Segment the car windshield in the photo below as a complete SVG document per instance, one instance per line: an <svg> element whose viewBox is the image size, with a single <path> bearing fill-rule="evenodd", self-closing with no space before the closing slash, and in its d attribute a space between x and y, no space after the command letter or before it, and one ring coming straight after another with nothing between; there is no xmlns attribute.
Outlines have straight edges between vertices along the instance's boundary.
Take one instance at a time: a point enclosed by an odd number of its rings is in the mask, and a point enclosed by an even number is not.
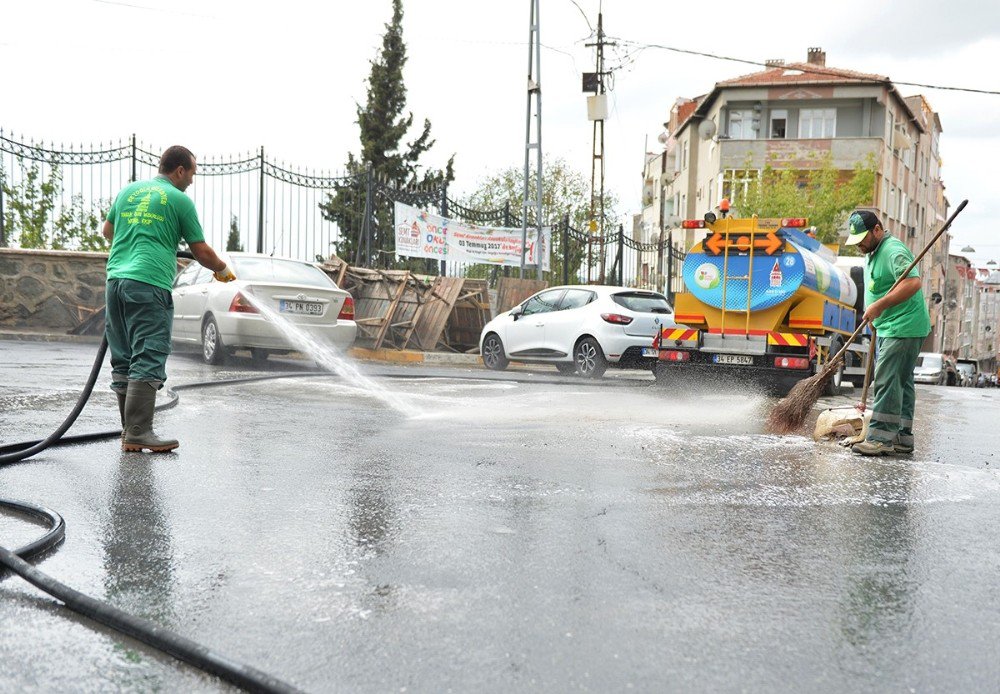
<svg viewBox="0 0 1000 694"><path fill-rule="evenodd" d="M310 264L298 261L265 257L240 257L232 259L237 278L241 280L276 282L328 288L335 285L323 271Z"/></svg>
<svg viewBox="0 0 1000 694"><path fill-rule="evenodd" d="M932 368L940 369L942 365L942 360L940 355L926 354L920 354L916 364L917 367Z"/></svg>
<svg viewBox="0 0 1000 694"><path fill-rule="evenodd" d="M639 312L667 314L673 312L665 297L659 294L644 292L628 292L614 294L611 299L616 303L632 311Z"/></svg>

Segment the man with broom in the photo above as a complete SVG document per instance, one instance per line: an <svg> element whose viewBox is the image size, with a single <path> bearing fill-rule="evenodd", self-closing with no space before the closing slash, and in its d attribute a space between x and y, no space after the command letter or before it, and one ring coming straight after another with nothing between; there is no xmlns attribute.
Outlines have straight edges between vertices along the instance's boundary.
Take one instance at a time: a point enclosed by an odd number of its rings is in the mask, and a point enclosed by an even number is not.
<svg viewBox="0 0 1000 694"><path fill-rule="evenodd" d="M865 289L865 320L870 321L876 330L877 354L874 376L874 399L871 418L866 439L854 445L852 450L860 455L872 456L906 454L912 453L914 445L913 426L915 395L913 372L923 341L930 332L930 319L916 265L893 289L894 285L915 258L903 242L886 232L875 214L866 210L858 210L849 217L849 234L845 245L856 245L866 256L864 277Z"/></svg>

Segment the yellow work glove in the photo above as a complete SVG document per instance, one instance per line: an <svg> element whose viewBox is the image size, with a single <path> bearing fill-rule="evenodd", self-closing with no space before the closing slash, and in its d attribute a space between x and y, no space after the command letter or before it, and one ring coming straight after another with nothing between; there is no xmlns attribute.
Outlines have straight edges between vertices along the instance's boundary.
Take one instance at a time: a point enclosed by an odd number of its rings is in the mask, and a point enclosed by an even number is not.
<svg viewBox="0 0 1000 694"><path fill-rule="evenodd" d="M227 264L222 270L216 271L213 275L215 279L221 282L229 282L236 279L236 276Z"/></svg>

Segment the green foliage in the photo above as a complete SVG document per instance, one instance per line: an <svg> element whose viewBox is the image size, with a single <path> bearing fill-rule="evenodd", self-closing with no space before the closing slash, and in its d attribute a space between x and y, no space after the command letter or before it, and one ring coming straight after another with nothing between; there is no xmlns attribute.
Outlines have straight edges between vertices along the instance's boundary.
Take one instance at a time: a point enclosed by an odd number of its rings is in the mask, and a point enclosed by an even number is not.
<svg viewBox="0 0 1000 694"><path fill-rule="evenodd" d="M550 262L552 281L561 282L563 270L563 248L562 221L568 214L570 226L579 231L587 231L589 219L590 183L583 174L575 170L561 157L546 159L543 167L542 196L543 221L553 226ZM473 209L492 210L508 207L511 212L510 226L521 227L520 214L524 199L524 184L523 167L512 166L484 178L475 190L463 199L462 204ZM571 239L569 246L569 269L572 276L581 266L587 253L586 244ZM605 193L605 212L607 220L617 219L618 200L613 194ZM472 266L469 276L484 277L487 271L479 268L488 266ZM536 195L535 181L530 181L528 196L533 203ZM606 222L605 234L613 233L618 227ZM533 217L529 216L529 224L535 223Z"/></svg>
<svg viewBox="0 0 1000 694"><path fill-rule="evenodd" d="M18 184L10 184L5 171L0 167L0 185L4 199L4 220L5 234L21 248L62 250L107 251L110 246L98 229L104 212L98 216L91 207L84 207L82 195L72 195L68 204L59 205L62 199L62 175L58 167L53 166L47 180L42 174L40 167L36 162L26 165L22 158L17 157L20 175ZM98 201L98 206L109 207L109 201Z"/></svg>
<svg viewBox="0 0 1000 694"><path fill-rule="evenodd" d="M227 238L226 247L226 252L243 252L243 247L241 243L238 219L236 215L232 215L231 218L230 230Z"/></svg>
<svg viewBox="0 0 1000 694"><path fill-rule="evenodd" d="M360 160L350 153L345 172L358 183L341 188L320 205L325 218L336 223L340 230L340 240L334 245L337 255L353 264L359 253L360 238L363 231L368 178L391 187L430 190L443 187L454 178L452 155L444 170L422 169L419 159L433 146L430 121L425 119L419 135L412 142L402 143L414 122L413 113L404 114L406 103L406 91L402 72L407 59L402 33L403 0L393 0L393 16L386 28L380 52L372 62L367 84L367 98L365 106L357 105L361 150ZM370 238L371 257L359 259L363 265L394 266L395 237L392 201L378 194L372 199ZM423 260L416 265L427 266Z"/></svg>
<svg viewBox="0 0 1000 694"><path fill-rule="evenodd" d="M804 170L775 168L772 162L768 162L756 183L750 186L747 194L739 204L740 216L780 217L806 216L817 231L817 238L824 243L836 243L843 235L849 213L856 208L873 205L875 193L876 162L873 155L856 163L851 173L846 176L834 166L831 153L815 157L815 166Z"/></svg>

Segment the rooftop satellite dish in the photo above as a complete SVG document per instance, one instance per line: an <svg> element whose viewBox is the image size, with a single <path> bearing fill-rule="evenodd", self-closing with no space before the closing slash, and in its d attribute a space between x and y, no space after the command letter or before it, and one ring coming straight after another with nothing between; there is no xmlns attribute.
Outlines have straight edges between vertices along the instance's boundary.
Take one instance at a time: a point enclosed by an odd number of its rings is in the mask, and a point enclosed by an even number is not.
<svg viewBox="0 0 1000 694"><path fill-rule="evenodd" d="M698 127L698 132L701 139L706 140L711 139L716 133L716 125L714 121L710 120L703 120Z"/></svg>
<svg viewBox="0 0 1000 694"><path fill-rule="evenodd" d="M658 142L662 145L666 145L669 138L669 134L665 131L659 134L657 138Z"/></svg>

